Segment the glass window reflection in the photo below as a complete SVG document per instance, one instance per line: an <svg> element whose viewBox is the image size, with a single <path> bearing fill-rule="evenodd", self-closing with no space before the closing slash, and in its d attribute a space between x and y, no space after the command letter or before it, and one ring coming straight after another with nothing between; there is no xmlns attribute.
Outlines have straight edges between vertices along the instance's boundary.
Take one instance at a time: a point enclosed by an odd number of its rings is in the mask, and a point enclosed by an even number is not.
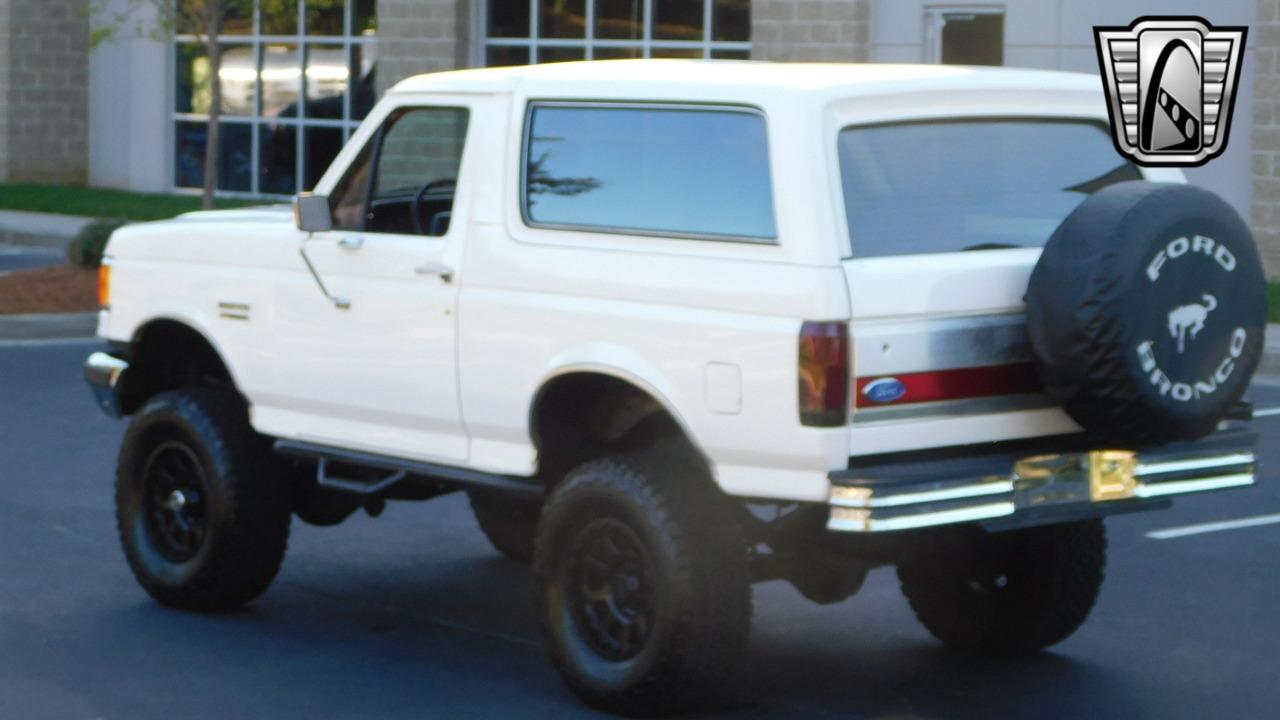
<svg viewBox="0 0 1280 720"><path fill-rule="evenodd" d="M260 127L260 143L259 158L260 166L259 185L261 193L288 194L296 192L296 162L297 156L296 127L291 125L275 124L267 124Z"/></svg>
<svg viewBox="0 0 1280 720"><path fill-rule="evenodd" d="M704 16L704 3L685 0L653 0L653 35L655 39L674 40L701 40L703 36Z"/></svg>
<svg viewBox="0 0 1280 720"><path fill-rule="evenodd" d="M596 0L595 15L595 37L605 39L640 39L643 35L644 0Z"/></svg>
<svg viewBox="0 0 1280 720"><path fill-rule="evenodd" d="M487 3L487 19L485 49L486 65L495 66L535 62L559 62L578 58L609 59L640 57L701 58L716 57L745 57L750 53L750 0L473 0ZM537 14L533 22L529 19L531 11Z"/></svg>
<svg viewBox="0 0 1280 720"><path fill-rule="evenodd" d="M305 72L306 94L306 117L342 120L344 112L344 105L350 71L347 65L344 46L311 44L307 50L307 60Z"/></svg>
<svg viewBox="0 0 1280 720"><path fill-rule="evenodd" d="M750 0L715 0L712 10L712 39L718 41L731 41L744 42L750 40Z"/></svg>
<svg viewBox="0 0 1280 720"><path fill-rule="evenodd" d="M304 190L313 189L343 146L344 140L342 130L338 128L318 127L311 127L306 130L305 136L305 176L303 186Z"/></svg>
<svg viewBox="0 0 1280 720"><path fill-rule="evenodd" d="M229 13L220 50L222 63L216 78L222 96L221 113L224 119L219 156L220 188L228 191L288 195L316 182L343 142L369 112L377 100L376 69L377 0L223 0ZM180 19L175 28L174 98L174 186L193 189L202 185L203 157L214 86L212 65L197 34L203 30L189 19ZM204 0L177 0L182 8L193 7Z"/></svg>
<svg viewBox="0 0 1280 720"><path fill-rule="evenodd" d="M298 0L260 0L261 23L262 27L261 32L265 35L296 35L298 31Z"/></svg>
<svg viewBox="0 0 1280 720"><path fill-rule="evenodd" d="M252 188L251 125L247 123L225 122L219 125L219 152L217 189L247 193ZM177 122L175 129L175 183L184 187L202 187L204 182L204 165L208 134L207 124L203 122Z"/></svg>
<svg viewBox="0 0 1280 720"><path fill-rule="evenodd" d="M310 35L316 35L331 36L344 34L345 0L306 0L305 34Z"/></svg>
<svg viewBox="0 0 1280 720"><path fill-rule="evenodd" d="M539 25L541 37L556 38L581 38L585 36L586 0L541 0L540 5Z"/></svg>
<svg viewBox="0 0 1280 720"><path fill-rule="evenodd" d="M298 44L265 44L262 49L261 79L262 91L262 115L269 118L297 116L302 79Z"/></svg>
<svg viewBox="0 0 1280 720"><path fill-rule="evenodd" d="M528 0L490 0L488 16L489 24L488 33L489 37L530 37L530 4Z"/></svg>
<svg viewBox="0 0 1280 720"><path fill-rule="evenodd" d="M752 112L646 108L542 106L534 109L525 161L525 207L528 218L535 223L643 233L720 236L771 241L776 235L764 118Z"/></svg>

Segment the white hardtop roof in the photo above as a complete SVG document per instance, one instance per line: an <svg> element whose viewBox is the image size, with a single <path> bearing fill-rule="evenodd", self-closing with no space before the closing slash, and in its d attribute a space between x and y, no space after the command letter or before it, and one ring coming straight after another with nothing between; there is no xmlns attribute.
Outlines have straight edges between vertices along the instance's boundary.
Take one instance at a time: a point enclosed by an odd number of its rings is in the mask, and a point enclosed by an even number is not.
<svg viewBox="0 0 1280 720"><path fill-rule="evenodd" d="M510 93L521 87L530 93L572 96L588 100L594 94L611 97L631 92L648 95L666 92L690 97L704 90L718 96L735 90L753 95L762 91L785 93L803 92L831 96L868 95L900 92L973 90L977 91L1026 90L1101 93L1101 84L1096 75L1055 71L962 66L829 63L781 63L729 60L646 59L573 62L451 71L420 75L403 80L391 90L395 93Z"/></svg>

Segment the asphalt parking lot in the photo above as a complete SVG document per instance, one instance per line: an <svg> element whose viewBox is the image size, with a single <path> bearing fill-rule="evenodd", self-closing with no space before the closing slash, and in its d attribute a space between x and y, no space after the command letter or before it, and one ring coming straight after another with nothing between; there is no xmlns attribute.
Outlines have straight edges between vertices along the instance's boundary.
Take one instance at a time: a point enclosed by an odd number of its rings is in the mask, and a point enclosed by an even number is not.
<svg viewBox="0 0 1280 720"><path fill-rule="evenodd" d="M94 343L0 343L0 719L556 717L589 716L561 686L535 636L528 570L495 555L476 528L463 498L454 495L428 504L393 503L379 520L357 515L340 527L324 529L295 523L285 567L270 592L244 611L220 615L185 614L156 606L132 580L116 540L111 496L114 457L124 425L97 412L80 377L81 362ZM740 705L725 710L724 717L986 718L1024 717L1227 718L1272 717L1280 703L1280 613L1280 524L1235 523L1280 513L1280 416L1258 420L1261 476L1257 487L1179 501L1170 511L1110 519L1111 559L1106 586L1092 618L1077 635L1048 653L1030 659L976 660L941 649L915 621L890 570L875 571L861 594L842 604L818 608L781 582L757 586L752 642L739 685ZM1280 407L1280 388L1255 385L1250 396L1262 407ZM1197 532L1156 539L1147 533L1189 527Z"/></svg>

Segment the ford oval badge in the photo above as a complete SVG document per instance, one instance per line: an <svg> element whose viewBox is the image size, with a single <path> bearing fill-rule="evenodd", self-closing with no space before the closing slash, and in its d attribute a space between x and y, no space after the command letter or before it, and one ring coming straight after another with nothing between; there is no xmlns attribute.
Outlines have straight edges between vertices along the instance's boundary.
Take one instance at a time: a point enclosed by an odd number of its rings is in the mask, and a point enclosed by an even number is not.
<svg viewBox="0 0 1280 720"><path fill-rule="evenodd" d="M894 402L902 398L906 393L906 386L898 379L891 377L877 379L869 383L863 388L862 393L873 402L882 404Z"/></svg>

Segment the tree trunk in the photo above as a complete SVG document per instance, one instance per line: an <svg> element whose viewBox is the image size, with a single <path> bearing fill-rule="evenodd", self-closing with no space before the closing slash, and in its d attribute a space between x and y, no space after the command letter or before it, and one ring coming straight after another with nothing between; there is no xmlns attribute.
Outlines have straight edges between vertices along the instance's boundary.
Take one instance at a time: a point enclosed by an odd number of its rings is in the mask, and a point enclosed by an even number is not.
<svg viewBox="0 0 1280 720"><path fill-rule="evenodd" d="M221 56L219 41L219 24L217 19L210 19L205 34L205 44L210 67L211 99L207 129L204 167L203 204L204 209L212 209L214 205L214 197L218 182L219 136L222 99L222 91L220 78Z"/></svg>

